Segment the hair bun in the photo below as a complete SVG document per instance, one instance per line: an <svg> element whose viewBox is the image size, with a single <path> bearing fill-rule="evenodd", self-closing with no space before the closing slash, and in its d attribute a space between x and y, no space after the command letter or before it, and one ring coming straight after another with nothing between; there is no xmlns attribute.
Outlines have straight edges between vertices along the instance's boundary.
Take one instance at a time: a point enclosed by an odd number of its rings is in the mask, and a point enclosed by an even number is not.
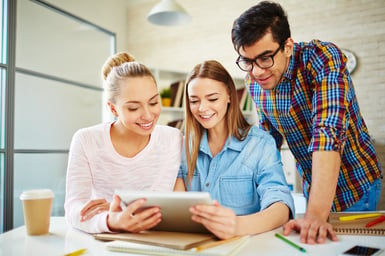
<svg viewBox="0 0 385 256"><path fill-rule="evenodd" d="M124 63L130 62L134 62L135 60L135 58L130 54L126 52L120 52L118 53L117 53L108 58L102 67L102 79L105 80L113 68L121 65Z"/></svg>

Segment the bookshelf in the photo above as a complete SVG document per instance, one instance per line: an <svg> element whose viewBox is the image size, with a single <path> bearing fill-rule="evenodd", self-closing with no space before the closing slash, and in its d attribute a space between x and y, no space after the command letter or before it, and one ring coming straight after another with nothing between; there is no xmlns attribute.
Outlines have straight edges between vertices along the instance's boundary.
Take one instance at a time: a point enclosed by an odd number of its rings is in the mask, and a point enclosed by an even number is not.
<svg viewBox="0 0 385 256"><path fill-rule="evenodd" d="M171 84L186 80L187 73L183 72L174 71L158 69L153 67L151 70L157 82L158 89L161 93L161 91L166 88L171 88ZM184 111L182 107L174 107L174 102L171 102L171 107L166 107L162 105L162 109L160 117L158 123L165 125L176 120L184 119ZM174 99L176 97L173 95ZM176 92L174 91L172 94Z"/></svg>

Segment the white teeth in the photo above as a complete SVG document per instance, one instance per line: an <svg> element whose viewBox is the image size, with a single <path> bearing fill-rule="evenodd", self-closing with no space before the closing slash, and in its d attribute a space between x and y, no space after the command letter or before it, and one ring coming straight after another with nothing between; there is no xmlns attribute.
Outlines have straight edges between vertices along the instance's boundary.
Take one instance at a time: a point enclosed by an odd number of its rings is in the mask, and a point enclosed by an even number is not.
<svg viewBox="0 0 385 256"><path fill-rule="evenodd" d="M152 125L152 121L151 123L143 124L139 124L140 126L145 127L150 127Z"/></svg>
<svg viewBox="0 0 385 256"><path fill-rule="evenodd" d="M204 119L207 119L211 117L212 115L213 114L209 115L202 115L200 116Z"/></svg>

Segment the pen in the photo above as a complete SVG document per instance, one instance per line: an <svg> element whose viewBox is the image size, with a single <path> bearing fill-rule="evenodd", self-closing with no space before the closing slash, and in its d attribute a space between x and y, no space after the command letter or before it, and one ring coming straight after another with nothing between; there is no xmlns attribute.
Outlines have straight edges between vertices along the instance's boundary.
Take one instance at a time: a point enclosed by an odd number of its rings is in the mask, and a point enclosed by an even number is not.
<svg viewBox="0 0 385 256"><path fill-rule="evenodd" d="M237 236L227 239L216 241L204 244L200 246L196 247L196 251L198 252L212 247L224 244L230 242L234 241L240 238L239 236Z"/></svg>
<svg viewBox="0 0 385 256"><path fill-rule="evenodd" d="M366 218L377 217L381 215L380 213L367 213L365 214L356 214L352 215L344 216L339 217L339 220L342 221L348 221L360 219Z"/></svg>
<svg viewBox="0 0 385 256"><path fill-rule="evenodd" d="M366 224L366 228L368 228L375 225L380 223L384 221L385 221L385 216L383 215L381 215L381 216L373 220Z"/></svg>
<svg viewBox="0 0 385 256"><path fill-rule="evenodd" d="M276 233L275 236L285 242L297 249L301 251L302 252L306 252L306 250L302 247L287 239L280 234L278 233Z"/></svg>
<svg viewBox="0 0 385 256"><path fill-rule="evenodd" d="M66 254L63 256L76 256L81 255L85 253L87 249L85 248L84 248L77 250Z"/></svg>

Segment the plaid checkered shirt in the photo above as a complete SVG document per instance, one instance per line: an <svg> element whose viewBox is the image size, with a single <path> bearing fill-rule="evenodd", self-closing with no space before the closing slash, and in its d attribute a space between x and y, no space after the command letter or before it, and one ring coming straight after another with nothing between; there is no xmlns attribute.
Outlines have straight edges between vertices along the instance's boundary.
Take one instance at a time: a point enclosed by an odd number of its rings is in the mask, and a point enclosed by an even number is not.
<svg viewBox="0 0 385 256"><path fill-rule="evenodd" d="M284 74L281 82L272 90L263 90L250 76L246 75L246 85L257 106L260 127L273 135L279 148L285 139L296 160L296 166L303 179L303 188L305 196L308 197L311 185L312 151L338 151L341 155L341 164L336 193L332 207L332 211L340 211L348 208L358 201L371 183L382 175L380 166L377 160L374 148L365 123L360 111L352 81L346 65L346 59L341 50L331 43L314 40L308 43L303 42L294 44L294 50L288 68Z"/></svg>

